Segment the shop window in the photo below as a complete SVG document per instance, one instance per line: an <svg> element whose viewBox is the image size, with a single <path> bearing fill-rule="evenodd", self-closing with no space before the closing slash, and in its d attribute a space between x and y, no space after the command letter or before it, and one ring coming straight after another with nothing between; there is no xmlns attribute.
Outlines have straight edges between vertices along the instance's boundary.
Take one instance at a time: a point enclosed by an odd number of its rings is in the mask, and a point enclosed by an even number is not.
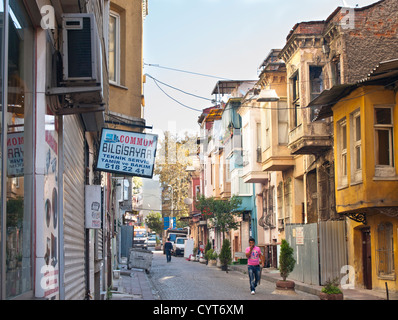
<svg viewBox="0 0 398 320"><path fill-rule="evenodd" d="M33 167L33 121L32 117L33 111L33 72L34 68L33 59L34 37L27 13L25 12L23 2L18 0L10 0L9 5L9 23L8 27L9 45L8 57L7 110L6 120L7 140L7 167L3 169L3 175L6 171L6 233L2 238L6 243L6 267L5 280L6 298L10 299L32 290L32 245L31 241L32 217L32 199L33 181L32 177Z"/></svg>
<svg viewBox="0 0 398 320"><path fill-rule="evenodd" d="M387 222L379 224L377 230L377 268L378 276L381 278L391 279L391 278L395 279L394 253L393 227L391 223Z"/></svg>

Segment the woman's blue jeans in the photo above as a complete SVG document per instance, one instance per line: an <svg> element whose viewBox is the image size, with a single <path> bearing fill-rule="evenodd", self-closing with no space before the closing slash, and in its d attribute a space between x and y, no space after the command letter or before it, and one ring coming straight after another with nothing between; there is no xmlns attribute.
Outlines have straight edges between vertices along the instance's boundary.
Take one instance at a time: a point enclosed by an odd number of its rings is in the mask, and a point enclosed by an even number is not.
<svg viewBox="0 0 398 320"><path fill-rule="evenodd" d="M250 290L254 292L257 285L260 278L260 265L255 266L249 265L248 266L248 270L250 285Z"/></svg>

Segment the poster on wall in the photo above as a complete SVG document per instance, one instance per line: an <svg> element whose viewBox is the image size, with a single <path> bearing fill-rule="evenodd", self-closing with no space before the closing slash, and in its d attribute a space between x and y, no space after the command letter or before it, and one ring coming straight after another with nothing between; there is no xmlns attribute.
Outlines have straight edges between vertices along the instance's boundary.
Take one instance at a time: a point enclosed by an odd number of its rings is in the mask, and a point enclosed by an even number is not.
<svg viewBox="0 0 398 320"><path fill-rule="evenodd" d="M44 163L44 197L43 224L39 226L42 230L41 235L41 242L38 246L38 254L40 266L40 283L37 294L42 297L48 299L59 299L59 254L58 249L59 239L58 235L59 215L58 180L58 130L57 119L54 115L45 114L45 137L44 152L40 161Z"/></svg>
<svg viewBox="0 0 398 320"><path fill-rule="evenodd" d="M152 179L155 161L158 136L153 134L141 133L126 131L111 129L103 129L102 131L100 147L96 169L100 171L115 173L125 176L135 176Z"/></svg>
<svg viewBox="0 0 398 320"><path fill-rule="evenodd" d="M24 132L9 132L7 138L7 173L8 177L18 177L24 175Z"/></svg>
<svg viewBox="0 0 398 320"><path fill-rule="evenodd" d="M102 214L102 189L100 185L86 185L85 188L85 227L89 229L102 229L102 223L103 219Z"/></svg>

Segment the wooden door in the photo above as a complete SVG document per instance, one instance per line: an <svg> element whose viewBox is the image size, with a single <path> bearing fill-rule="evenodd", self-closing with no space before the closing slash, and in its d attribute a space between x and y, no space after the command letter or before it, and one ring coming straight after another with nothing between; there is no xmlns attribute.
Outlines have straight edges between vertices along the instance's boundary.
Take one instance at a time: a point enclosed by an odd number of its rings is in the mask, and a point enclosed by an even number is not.
<svg viewBox="0 0 398 320"><path fill-rule="evenodd" d="M370 228L365 228L363 229L362 230L362 253L363 265L364 285L366 289L372 289L372 276L371 255L371 239Z"/></svg>

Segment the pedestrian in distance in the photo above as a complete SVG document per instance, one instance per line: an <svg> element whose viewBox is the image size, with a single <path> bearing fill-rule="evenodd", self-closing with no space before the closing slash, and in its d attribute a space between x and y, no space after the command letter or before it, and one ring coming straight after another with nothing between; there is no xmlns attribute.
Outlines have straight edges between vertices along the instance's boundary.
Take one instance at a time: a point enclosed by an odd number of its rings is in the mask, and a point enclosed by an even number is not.
<svg viewBox="0 0 398 320"><path fill-rule="evenodd" d="M173 247L172 242L171 244L170 238L168 238L165 244L166 261L169 262L171 261L171 251Z"/></svg>
<svg viewBox="0 0 398 320"><path fill-rule="evenodd" d="M251 294L253 295L255 294L255 290L260 280L260 275L261 271L260 266L260 260L263 268L264 264L264 257L261 252L261 249L257 246L255 245L255 241L252 237L249 240L249 247L245 249L247 250L245 252L248 259L248 270Z"/></svg>

